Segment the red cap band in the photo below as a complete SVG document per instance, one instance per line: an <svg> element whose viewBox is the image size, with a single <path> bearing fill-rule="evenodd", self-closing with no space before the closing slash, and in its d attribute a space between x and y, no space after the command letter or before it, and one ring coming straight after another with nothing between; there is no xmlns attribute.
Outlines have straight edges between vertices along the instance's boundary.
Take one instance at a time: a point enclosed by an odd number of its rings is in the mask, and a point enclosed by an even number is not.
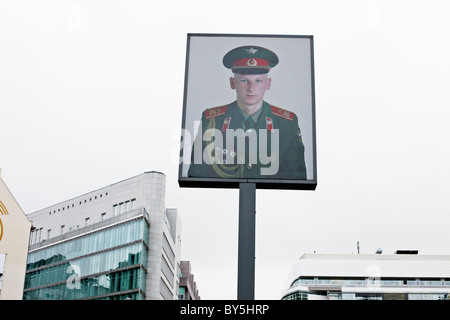
<svg viewBox="0 0 450 320"><path fill-rule="evenodd" d="M269 67L269 63L267 60L258 58L243 58L245 59L240 59L233 62L233 67Z"/></svg>

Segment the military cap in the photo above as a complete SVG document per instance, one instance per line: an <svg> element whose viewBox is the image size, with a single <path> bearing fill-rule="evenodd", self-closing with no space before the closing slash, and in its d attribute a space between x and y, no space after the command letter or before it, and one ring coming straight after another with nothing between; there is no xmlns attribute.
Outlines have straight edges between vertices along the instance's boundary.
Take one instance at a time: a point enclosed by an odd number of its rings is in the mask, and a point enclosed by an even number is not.
<svg viewBox="0 0 450 320"><path fill-rule="evenodd" d="M223 58L223 63L225 67L231 69L233 73L244 74L261 74L268 73L270 69L277 65L279 61L278 56L273 52L265 48L257 46L242 46L229 51Z"/></svg>

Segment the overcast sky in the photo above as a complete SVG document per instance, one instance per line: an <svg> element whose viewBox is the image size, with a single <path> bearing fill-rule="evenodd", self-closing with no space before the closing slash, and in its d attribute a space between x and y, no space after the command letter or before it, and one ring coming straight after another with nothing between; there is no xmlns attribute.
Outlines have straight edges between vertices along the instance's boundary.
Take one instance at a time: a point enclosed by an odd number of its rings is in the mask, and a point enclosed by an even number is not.
<svg viewBox="0 0 450 320"><path fill-rule="evenodd" d="M281 34L314 36L318 185L315 191L257 190L256 299L279 299L293 278L291 271L303 253L356 253L359 240L361 253L373 253L380 247L387 255L398 249L418 249L420 254L449 254L450 203L448 199L450 174L450 92L449 88L450 54L448 7L445 1L227 1L216 4L212 1L0 1L0 164L2 177L25 212L29 213L150 170L160 171L166 174L166 206L178 208L182 223L182 259L190 261L202 299L237 299L237 252L238 190L179 188L176 157L182 114L187 33Z"/></svg>

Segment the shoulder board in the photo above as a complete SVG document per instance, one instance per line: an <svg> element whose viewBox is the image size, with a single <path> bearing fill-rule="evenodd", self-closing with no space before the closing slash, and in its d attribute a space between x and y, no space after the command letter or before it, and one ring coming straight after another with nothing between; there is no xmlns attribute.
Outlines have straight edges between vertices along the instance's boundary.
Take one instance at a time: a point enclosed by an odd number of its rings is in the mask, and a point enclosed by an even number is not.
<svg viewBox="0 0 450 320"><path fill-rule="evenodd" d="M270 105L271 109L273 114L289 120L294 120L295 113L290 111L289 111L276 107L272 105Z"/></svg>
<svg viewBox="0 0 450 320"><path fill-rule="evenodd" d="M228 105L223 105L225 106L221 106L208 109L205 110L205 115L206 119L208 119L225 114L225 113L227 109Z"/></svg>

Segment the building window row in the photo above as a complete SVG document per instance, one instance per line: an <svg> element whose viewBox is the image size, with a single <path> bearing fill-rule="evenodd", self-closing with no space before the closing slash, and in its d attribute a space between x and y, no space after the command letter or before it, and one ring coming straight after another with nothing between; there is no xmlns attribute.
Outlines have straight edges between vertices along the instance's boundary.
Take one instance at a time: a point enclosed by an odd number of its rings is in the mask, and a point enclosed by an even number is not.
<svg viewBox="0 0 450 320"><path fill-rule="evenodd" d="M50 239L52 235L51 230L52 232L52 228L47 230L46 239L42 239L42 228L38 228L32 231L31 232L30 241L30 245L31 245L35 244L44 240L48 240ZM79 225L70 226L67 230L66 225L61 225L60 227L60 231L59 235L63 235L65 233L73 231L79 229ZM86 217L84 221L84 227L90 226L91 222L91 221L90 217ZM100 221L104 221L106 218L106 212L102 212L100 216Z"/></svg>
<svg viewBox="0 0 450 320"><path fill-rule="evenodd" d="M307 292L293 292L283 297L282 300L310 300L319 298L323 299L332 300L450 300L450 295L447 293L390 293L356 292L358 293L350 292L328 292L326 295Z"/></svg>
<svg viewBox="0 0 450 320"><path fill-rule="evenodd" d="M49 211L49 215L59 212L63 211L68 210L72 207L72 208L76 205L73 203L70 205L65 205L60 208L56 209L52 210L54 211ZM79 205L83 205L81 204L86 203L89 201L96 200L108 195L108 192L106 192L106 193L94 196L95 197L89 197L89 199L84 199L84 201L79 201Z"/></svg>
<svg viewBox="0 0 450 320"><path fill-rule="evenodd" d="M337 279L321 278L299 278L294 281L291 285L291 287L302 285L334 285L367 286L379 285L384 286L450 286L450 279L383 279L363 278L347 279L343 279L335 278Z"/></svg>
<svg viewBox="0 0 450 320"><path fill-rule="evenodd" d="M25 290L23 300L70 300L87 298L94 299L110 300L130 298L140 300L144 298L142 293L145 288L145 279L146 275L145 270L141 267L131 269L113 270L110 273L78 279L76 283L59 283L52 286L37 288L33 290ZM123 296L123 298L118 297Z"/></svg>
<svg viewBox="0 0 450 320"><path fill-rule="evenodd" d="M171 290L163 279L164 278L160 278L160 290L161 296L162 296L164 300L173 300L173 294Z"/></svg>
<svg viewBox="0 0 450 320"><path fill-rule="evenodd" d="M137 219L105 229L104 229L67 241L50 246L44 249L29 253L27 261L27 270L30 270L59 262L73 259L78 257L95 253L95 252L107 250L124 244L134 242L143 239L145 242L148 238L148 226L143 219Z"/></svg>
<svg viewBox="0 0 450 320"><path fill-rule="evenodd" d="M446 293L394 293L396 292L388 293L354 293L348 292L349 293L338 292L330 293L328 298L331 300L449 300L449 295Z"/></svg>
<svg viewBox="0 0 450 320"><path fill-rule="evenodd" d="M118 203L113 205L113 214L114 216L131 210L135 209L135 206L136 198Z"/></svg>
<svg viewBox="0 0 450 320"><path fill-rule="evenodd" d="M29 242L30 245L37 243L42 241L42 232L43 228L42 227L40 228L36 228L31 231ZM47 233L48 235L48 232Z"/></svg>
<svg viewBox="0 0 450 320"><path fill-rule="evenodd" d="M162 255L161 260L161 268L162 272L166 278L172 288L173 288L174 284L173 285L174 279L174 274L172 270L166 260L164 256L165 255Z"/></svg>
<svg viewBox="0 0 450 320"><path fill-rule="evenodd" d="M166 254L173 269L175 266L175 254L168 240L165 231L163 234L163 239L162 246L163 250Z"/></svg>
<svg viewBox="0 0 450 320"><path fill-rule="evenodd" d="M146 268L147 250L142 242L123 247L115 248L108 251L101 252L95 255L89 255L68 261L52 265L41 269L37 269L27 272L25 279L25 291L40 287L73 280L75 278L79 278L90 277L97 274L103 274L115 270L119 270L140 265Z"/></svg>

